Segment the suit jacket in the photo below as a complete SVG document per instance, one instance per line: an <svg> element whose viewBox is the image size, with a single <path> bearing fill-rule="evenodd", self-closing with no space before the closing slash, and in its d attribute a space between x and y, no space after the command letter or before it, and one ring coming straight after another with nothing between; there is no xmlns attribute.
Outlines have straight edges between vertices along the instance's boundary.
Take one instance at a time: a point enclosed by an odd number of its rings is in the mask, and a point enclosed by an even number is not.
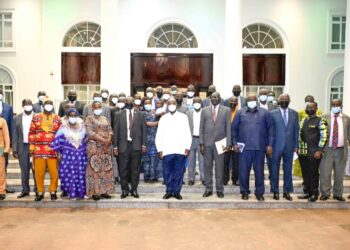
<svg viewBox="0 0 350 250"><path fill-rule="evenodd" d="M1 115L6 121L8 127L10 138L11 140L12 136L12 132L13 114L13 107L10 105L6 103L2 102L2 111Z"/></svg>
<svg viewBox="0 0 350 250"><path fill-rule="evenodd" d="M22 121L23 113L17 115L14 119L12 131L13 131L12 143L12 147L13 153L15 153L21 155L23 152L23 126Z"/></svg>
<svg viewBox="0 0 350 250"><path fill-rule="evenodd" d="M194 128L193 119L193 113L197 111L194 110L190 110L186 112L186 114L188 117L189 124L191 133L192 136L193 134L193 126Z"/></svg>
<svg viewBox="0 0 350 250"><path fill-rule="evenodd" d="M280 108L270 111L271 122L274 128L274 134L273 153L277 153L279 154L286 151L290 152L295 150L295 148L299 148L299 128L298 113L294 110L288 108L288 122L286 127L284 121Z"/></svg>
<svg viewBox="0 0 350 250"><path fill-rule="evenodd" d="M344 154L344 159L347 159L348 153L348 149L350 141L350 117L345 114L342 114L343 127L344 141L344 148L343 146ZM330 138L331 134L331 113L327 113L322 116L327 122L328 138L326 148L329 144L329 141L332 141L332 138Z"/></svg>
<svg viewBox="0 0 350 250"><path fill-rule="evenodd" d="M143 112L134 109L133 122L132 121L131 133L132 145L134 150L141 150L142 146L146 146L147 136L147 128ZM113 141L114 147L118 147L119 152L125 152L127 148L127 142L128 144L127 137L127 119L126 115L127 113L125 109L118 112L114 120L114 124L113 128L114 134L114 139Z"/></svg>
<svg viewBox="0 0 350 250"><path fill-rule="evenodd" d="M39 113L43 112L42 107L43 109L43 104L42 104L39 102L38 102L33 105L33 109L34 113ZM52 113L55 113L55 110L54 107Z"/></svg>
<svg viewBox="0 0 350 250"><path fill-rule="evenodd" d="M204 144L206 146L214 146L216 141L220 141L226 137L227 139L227 146L231 146L231 133L230 114L230 110L222 105L220 105L216 118L215 122L213 121L212 116L212 106L207 107L202 110L200 121L200 144Z"/></svg>
<svg viewBox="0 0 350 250"><path fill-rule="evenodd" d="M65 116L64 108L66 104L70 102L71 101L66 100L66 101L61 102L59 108L58 115L61 117ZM78 111L80 116L82 117L83 113L84 104L78 101L75 101L75 105L74 105L75 107Z"/></svg>
<svg viewBox="0 0 350 250"><path fill-rule="evenodd" d="M271 111L278 108L279 107L275 104L271 102L267 102L268 108L268 109L266 110ZM261 107L260 103L259 101L257 106L260 107Z"/></svg>
<svg viewBox="0 0 350 250"><path fill-rule="evenodd" d="M83 119L85 122L86 117L92 115L93 115L93 113L92 104L85 104L84 108L83 109ZM110 108L104 104L102 104L102 113L101 115L106 117L109 122L111 122L111 117Z"/></svg>
<svg viewBox="0 0 350 250"><path fill-rule="evenodd" d="M241 108L242 108L246 106L246 101L245 97L241 96L237 97L239 98L239 101L241 105L240 109ZM228 98L224 101L224 105L227 107L229 107L229 100L232 96Z"/></svg>

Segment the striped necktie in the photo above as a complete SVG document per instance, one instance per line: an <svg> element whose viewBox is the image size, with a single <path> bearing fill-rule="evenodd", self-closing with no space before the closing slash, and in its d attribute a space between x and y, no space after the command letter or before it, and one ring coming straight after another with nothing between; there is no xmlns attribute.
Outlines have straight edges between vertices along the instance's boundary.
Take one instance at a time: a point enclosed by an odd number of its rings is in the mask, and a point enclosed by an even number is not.
<svg viewBox="0 0 350 250"><path fill-rule="evenodd" d="M338 124L337 120L338 114L335 114L334 116L333 129L332 144L332 148L335 149L338 147Z"/></svg>

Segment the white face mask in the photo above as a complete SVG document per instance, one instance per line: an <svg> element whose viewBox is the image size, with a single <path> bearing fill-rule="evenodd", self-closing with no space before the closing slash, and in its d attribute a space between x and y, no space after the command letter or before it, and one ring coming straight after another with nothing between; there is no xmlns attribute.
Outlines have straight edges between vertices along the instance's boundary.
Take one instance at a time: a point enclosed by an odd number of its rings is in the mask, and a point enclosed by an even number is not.
<svg viewBox="0 0 350 250"><path fill-rule="evenodd" d="M101 94L102 97L106 99L107 97L108 99L108 93L104 92Z"/></svg>
<svg viewBox="0 0 350 250"><path fill-rule="evenodd" d="M267 101L267 95L261 95L260 97L259 95L259 99L262 103L263 102Z"/></svg>
<svg viewBox="0 0 350 250"><path fill-rule="evenodd" d="M247 104L248 108L252 109L256 108L257 104L257 102L255 101L248 101Z"/></svg>
<svg viewBox="0 0 350 250"><path fill-rule="evenodd" d="M53 110L53 105L49 104L48 104L44 105L44 107L45 111L50 112Z"/></svg>
<svg viewBox="0 0 350 250"><path fill-rule="evenodd" d="M177 91L178 90L172 90L171 93L173 95L175 95Z"/></svg>
<svg viewBox="0 0 350 250"><path fill-rule="evenodd" d="M118 108L122 109L123 107L124 109L125 103L121 102L120 102L117 104Z"/></svg>
<svg viewBox="0 0 350 250"><path fill-rule="evenodd" d="M33 110L33 106L31 105L27 105L23 107L24 111L29 112L31 112Z"/></svg>
<svg viewBox="0 0 350 250"><path fill-rule="evenodd" d="M147 92L146 95L148 98L152 98L153 97L153 93L151 92Z"/></svg>
<svg viewBox="0 0 350 250"><path fill-rule="evenodd" d="M103 112L102 109L96 109L95 111L94 109L94 113L96 116L100 116L102 113Z"/></svg>
<svg viewBox="0 0 350 250"><path fill-rule="evenodd" d="M38 96L38 100L42 102L45 100L45 96Z"/></svg>
<svg viewBox="0 0 350 250"><path fill-rule="evenodd" d="M144 105L144 107L146 111L150 111L152 109L152 105L151 104L148 104Z"/></svg>
<svg viewBox="0 0 350 250"><path fill-rule="evenodd" d="M156 114L160 114L164 112L164 108L162 107L157 109L156 110Z"/></svg>
<svg viewBox="0 0 350 250"><path fill-rule="evenodd" d="M267 99L268 102L273 102L275 98L273 97L275 96L268 96Z"/></svg>
<svg viewBox="0 0 350 250"><path fill-rule="evenodd" d="M164 94L163 97L164 100L168 100L170 97L170 95L168 94Z"/></svg>
<svg viewBox="0 0 350 250"><path fill-rule="evenodd" d="M92 99L96 102L98 102L102 103L102 97L95 97Z"/></svg>
<svg viewBox="0 0 350 250"><path fill-rule="evenodd" d="M140 105L141 104L141 100L139 99L135 99L134 102L135 105Z"/></svg>
<svg viewBox="0 0 350 250"><path fill-rule="evenodd" d="M187 96L190 98L192 98L194 96L194 92L190 91L191 92L187 92Z"/></svg>
<svg viewBox="0 0 350 250"><path fill-rule="evenodd" d="M194 103L193 105L194 109L199 110L201 107L201 103Z"/></svg>
<svg viewBox="0 0 350 250"><path fill-rule="evenodd" d="M118 98L117 97L113 97L111 101L113 102L111 103L117 104L118 102Z"/></svg>
<svg viewBox="0 0 350 250"><path fill-rule="evenodd" d="M175 112L176 110L176 105L172 104L168 106L169 111L171 112Z"/></svg>
<svg viewBox="0 0 350 250"><path fill-rule="evenodd" d="M76 124L77 120L77 118L75 117L69 117L68 119L70 124Z"/></svg>

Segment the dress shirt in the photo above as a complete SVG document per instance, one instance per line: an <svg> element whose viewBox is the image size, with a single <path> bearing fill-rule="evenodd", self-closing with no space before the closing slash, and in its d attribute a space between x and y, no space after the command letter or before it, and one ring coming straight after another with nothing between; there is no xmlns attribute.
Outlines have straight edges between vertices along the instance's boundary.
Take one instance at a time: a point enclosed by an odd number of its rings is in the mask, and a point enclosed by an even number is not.
<svg viewBox="0 0 350 250"><path fill-rule="evenodd" d="M172 154L179 154L184 155L186 149L189 150L192 142L192 138L187 116L187 115L177 111L173 114L169 112L162 117L159 122L158 128L155 141L158 152L162 152L164 156Z"/></svg>
<svg viewBox="0 0 350 250"><path fill-rule="evenodd" d="M132 139L130 134L130 130L129 115L131 111L132 117L133 120L134 116L134 108L130 110L128 109L126 109L126 113L127 129L127 139L128 141L132 141Z"/></svg>
<svg viewBox="0 0 350 250"><path fill-rule="evenodd" d="M337 147L344 147L344 136L343 123L342 114L340 113L337 118L338 128L338 142ZM329 139L329 147L333 148L332 147L333 131L334 118L335 116L332 112L331 117L331 129Z"/></svg>
<svg viewBox="0 0 350 250"><path fill-rule="evenodd" d="M198 111L197 113L197 111L193 111L193 136L199 136L200 126L200 119L202 110Z"/></svg>
<svg viewBox="0 0 350 250"><path fill-rule="evenodd" d="M23 136L23 143L27 143L29 142L28 138L31 122L33 117L33 113L32 111L30 115L28 115L24 112L23 111L22 120Z"/></svg>

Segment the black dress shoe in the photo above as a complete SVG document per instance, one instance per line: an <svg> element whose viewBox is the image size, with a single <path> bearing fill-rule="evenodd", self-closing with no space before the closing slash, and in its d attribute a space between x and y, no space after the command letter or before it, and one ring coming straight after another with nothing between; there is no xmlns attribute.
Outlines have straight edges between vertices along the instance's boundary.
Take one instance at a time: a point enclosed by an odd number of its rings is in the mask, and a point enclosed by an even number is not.
<svg viewBox="0 0 350 250"><path fill-rule="evenodd" d="M330 197L326 195L321 195L320 199L321 201L325 201L329 199Z"/></svg>
<svg viewBox="0 0 350 250"><path fill-rule="evenodd" d="M235 186L239 186L239 185L238 181L234 181L231 183Z"/></svg>
<svg viewBox="0 0 350 250"><path fill-rule="evenodd" d="M256 194L256 199L259 201L264 201L264 198L262 194Z"/></svg>
<svg viewBox="0 0 350 250"><path fill-rule="evenodd" d="M22 192L16 197L19 199L24 197L29 196L29 192Z"/></svg>
<svg viewBox="0 0 350 250"><path fill-rule="evenodd" d="M279 200L279 193L275 193L277 192L273 193L273 199L275 200Z"/></svg>
<svg viewBox="0 0 350 250"><path fill-rule="evenodd" d="M61 198L63 198L68 196L68 195L66 191L62 191L61 196L60 194Z"/></svg>
<svg viewBox="0 0 350 250"><path fill-rule="evenodd" d="M92 195L93 200L97 201L100 200L101 196L99 195Z"/></svg>
<svg viewBox="0 0 350 250"><path fill-rule="evenodd" d="M119 177L115 177L114 183L117 184L121 183L120 182Z"/></svg>
<svg viewBox="0 0 350 250"><path fill-rule="evenodd" d="M318 196L314 195L311 195L308 199L309 202L316 202L318 200Z"/></svg>
<svg viewBox="0 0 350 250"><path fill-rule="evenodd" d="M107 199L111 199L112 198L109 194L105 193L106 194L101 194L101 197Z"/></svg>
<svg viewBox="0 0 350 250"><path fill-rule="evenodd" d="M225 186L229 185L228 184L228 181L226 181L222 184Z"/></svg>
<svg viewBox="0 0 350 250"><path fill-rule="evenodd" d="M205 180L201 181L202 185L206 186L205 185L205 181L203 181ZM350 199L350 194L349 197Z"/></svg>
<svg viewBox="0 0 350 250"><path fill-rule="evenodd" d="M195 181L191 180L189 182L188 180L188 185L191 186L193 186L195 183Z"/></svg>
<svg viewBox="0 0 350 250"><path fill-rule="evenodd" d="M50 194L51 200L52 201L53 201L57 200L57 196L56 193L52 193Z"/></svg>
<svg viewBox="0 0 350 250"><path fill-rule="evenodd" d="M242 195L242 199L244 200L248 200L249 199L249 195L245 193L243 194Z"/></svg>
<svg viewBox="0 0 350 250"><path fill-rule="evenodd" d="M6 197L6 195L4 194L0 194L0 200L4 200Z"/></svg>
<svg viewBox="0 0 350 250"><path fill-rule="evenodd" d="M224 197L224 193L222 192L217 192L217 197L219 198L223 198Z"/></svg>
<svg viewBox="0 0 350 250"><path fill-rule="evenodd" d="M333 196L333 199L336 200L341 201L339 202L343 202L346 200L341 196Z"/></svg>
<svg viewBox="0 0 350 250"><path fill-rule="evenodd" d="M208 197L213 195L213 192L211 191L205 191L203 195L203 197Z"/></svg>
<svg viewBox="0 0 350 250"><path fill-rule="evenodd" d="M126 198L129 194L128 192L122 192L121 196L121 200L122 199Z"/></svg>
<svg viewBox="0 0 350 250"><path fill-rule="evenodd" d="M179 194L174 194L174 198L176 198L178 200L182 200L183 199L181 195L178 193Z"/></svg>
<svg viewBox="0 0 350 250"><path fill-rule="evenodd" d="M291 193L283 193L283 198L284 198L289 201L292 201L293 200L290 194Z"/></svg>
<svg viewBox="0 0 350 250"><path fill-rule="evenodd" d="M129 193L131 193L131 197L132 196L135 198L139 198L139 196L137 190L133 190Z"/></svg>
<svg viewBox="0 0 350 250"><path fill-rule="evenodd" d="M44 195L37 195L34 201L38 202L44 199Z"/></svg>
<svg viewBox="0 0 350 250"><path fill-rule="evenodd" d="M308 194L304 194L296 197L299 199L309 199L310 197L310 195Z"/></svg>
<svg viewBox="0 0 350 250"><path fill-rule="evenodd" d="M13 187L7 186L6 189L6 193L15 193L15 189Z"/></svg>
<svg viewBox="0 0 350 250"><path fill-rule="evenodd" d="M172 197L172 194L170 193L166 193L163 197L163 199L168 199Z"/></svg>

